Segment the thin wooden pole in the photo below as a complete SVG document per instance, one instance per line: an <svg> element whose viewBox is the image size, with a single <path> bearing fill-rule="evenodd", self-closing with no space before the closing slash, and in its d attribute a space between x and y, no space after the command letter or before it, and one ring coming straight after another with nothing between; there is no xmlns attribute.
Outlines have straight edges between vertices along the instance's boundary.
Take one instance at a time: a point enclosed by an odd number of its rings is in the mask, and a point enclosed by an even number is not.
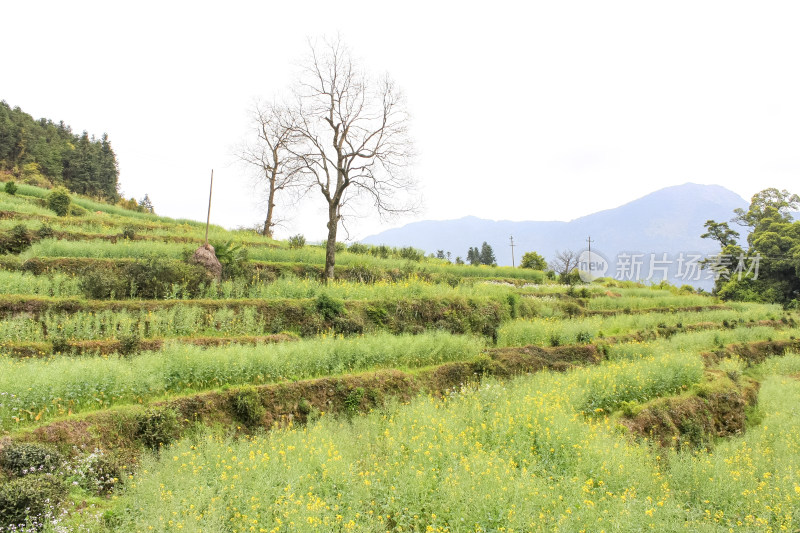
<svg viewBox="0 0 800 533"><path fill-rule="evenodd" d="M211 175L211 180L209 192L209 200L208 207L207 222L205 234L205 246L207 249L209 245L208 236L210 220L210 214L211 202L213 187L213 176L214 172L212 168Z"/></svg>

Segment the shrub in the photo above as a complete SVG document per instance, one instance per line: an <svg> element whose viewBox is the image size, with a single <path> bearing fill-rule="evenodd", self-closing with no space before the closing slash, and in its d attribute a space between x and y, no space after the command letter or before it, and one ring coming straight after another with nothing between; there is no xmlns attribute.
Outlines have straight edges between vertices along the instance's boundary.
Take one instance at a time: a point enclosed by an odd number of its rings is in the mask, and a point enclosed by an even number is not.
<svg viewBox="0 0 800 533"><path fill-rule="evenodd" d="M304 398L301 398L298 404L298 411L303 414L307 415L312 412L313 406L310 401Z"/></svg>
<svg viewBox="0 0 800 533"><path fill-rule="evenodd" d="M74 204L72 204L69 208L69 215L72 216L76 217L85 215L89 212L88 211L82 207Z"/></svg>
<svg viewBox="0 0 800 533"><path fill-rule="evenodd" d="M452 274L444 274L440 276L440 280L448 285L453 288L457 287L461 282L461 278Z"/></svg>
<svg viewBox="0 0 800 533"><path fill-rule="evenodd" d="M52 472L60 465L63 459L60 453L52 447L37 443L22 443L12 442L4 447L0 453L0 466L14 475L20 476L36 472Z"/></svg>
<svg viewBox="0 0 800 533"><path fill-rule="evenodd" d="M399 250L399 254L401 258L419 262L423 259L424 253L412 247L404 247Z"/></svg>
<svg viewBox="0 0 800 533"><path fill-rule="evenodd" d="M163 445L168 444L176 438L179 430L179 426L177 414L174 410L167 408L159 407L147 408L144 412L137 415L136 422L136 437L147 447L154 450L158 450Z"/></svg>
<svg viewBox="0 0 800 533"><path fill-rule="evenodd" d="M122 230L121 236L125 239L130 240L134 240L135 238L135 227L128 225L127 224Z"/></svg>
<svg viewBox="0 0 800 533"><path fill-rule="evenodd" d="M375 324L379 326L384 326L389 319L389 313L384 307L371 305L366 308L365 313L368 319Z"/></svg>
<svg viewBox="0 0 800 533"><path fill-rule="evenodd" d="M6 527L16 524L23 524L30 520L34 520L55 508L67 496L67 488L64 481L54 476L40 475L30 475L21 478L17 478L0 485L0 526Z"/></svg>
<svg viewBox="0 0 800 533"><path fill-rule="evenodd" d="M344 400L344 404L346 412L351 415L356 413L366 392L363 387L358 387L349 391L347 395Z"/></svg>
<svg viewBox="0 0 800 533"><path fill-rule="evenodd" d="M53 353L62 354L66 354L72 352L72 347L67 338L62 335L60 335L53 338L51 342L52 346Z"/></svg>
<svg viewBox="0 0 800 533"><path fill-rule="evenodd" d="M70 213L71 198L67 189L63 187L58 187L50 192L47 197L47 202L48 208L55 212L59 216L66 216Z"/></svg>
<svg viewBox="0 0 800 533"><path fill-rule="evenodd" d="M332 298L326 293L322 293L317 296L315 304L315 308L324 320L332 320L343 313L344 309L344 305L342 301Z"/></svg>
<svg viewBox="0 0 800 533"><path fill-rule="evenodd" d="M635 401L623 401L620 406L622 412L624 416L631 418L637 415L641 410L641 406Z"/></svg>
<svg viewBox="0 0 800 533"><path fill-rule="evenodd" d="M574 269L568 273L563 273L559 275L559 279L561 283L570 285L574 285L578 284L582 282L580 275L577 269Z"/></svg>
<svg viewBox="0 0 800 533"><path fill-rule="evenodd" d="M122 298L135 296L148 299L164 298L174 292L174 287L178 286L188 298L197 296L207 281L206 273L202 267L179 262L157 259L127 263L116 269L110 269L105 266L90 266L83 270L79 285L87 298L95 299Z"/></svg>
<svg viewBox="0 0 800 533"><path fill-rule="evenodd" d="M80 456L74 464L68 466L65 473L69 481L74 481L83 488L99 495L109 494L120 482L123 477L123 464L117 456L104 454L101 450L96 449L93 453Z"/></svg>
<svg viewBox="0 0 800 533"><path fill-rule="evenodd" d="M105 299L113 297L123 297L127 295L127 291L130 286L129 282L121 277L117 271L99 266L91 266L84 269L79 282L79 286L87 298L94 299Z"/></svg>
<svg viewBox="0 0 800 533"><path fill-rule="evenodd" d="M266 410L263 405L261 398L256 389L251 387L234 390L230 397L232 409L237 419L249 427L255 427L261 424Z"/></svg>
<svg viewBox="0 0 800 533"><path fill-rule="evenodd" d="M348 249L349 252L357 254L369 254L369 246L359 243L355 242L350 245Z"/></svg>
<svg viewBox="0 0 800 533"><path fill-rule="evenodd" d="M336 333L346 335L362 334L364 331L365 325L362 317L338 316L333 319L333 328Z"/></svg>
<svg viewBox="0 0 800 533"><path fill-rule="evenodd" d="M142 212L143 210L135 198L126 199L122 198L116 203L116 205L129 210L133 211Z"/></svg>
<svg viewBox="0 0 800 533"><path fill-rule="evenodd" d="M534 251L524 253L522 259L520 263L520 268L525 268L543 271L547 269L547 263L544 257Z"/></svg>
<svg viewBox="0 0 800 533"><path fill-rule="evenodd" d="M288 239L289 249L298 249L303 248L306 244L306 239L301 233L296 235L292 236Z"/></svg>
<svg viewBox="0 0 800 533"><path fill-rule="evenodd" d="M122 463L116 457L105 455L98 455L91 465L86 480L93 486L86 486L86 488L93 488L98 494L103 495L110 493L118 484L123 475Z"/></svg>
<svg viewBox="0 0 800 533"><path fill-rule="evenodd" d="M40 240L50 238L54 236L54 230L48 224L44 224L36 231L36 235Z"/></svg>
<svg viewBox="0 0 800 533"><path fill-rule="evenodd" d="M9 235L0 241L0 253L6 253L19 254L30 246L32 242L32 238L26 227L21 224L19 224L13 227Z"/></svg>
<svg viewBox="0 0 800 533"><path fill-rule="evenodd" d="M381 245L377 246L370 247L370 252L373 256L385 259L389 257L391 251L389 247L385 245Z"/></svg>
<svg viewBox="0 0 800 533"><path fill-rule="evenodd" d="M127 356L136 353L140 348L140 338L137 331L132 331L131 333L119 336L119 351L120 355Z"/></svg>
<svg viewBox="0 0 800 533"><path fill-rule="evenodd" d="M18 189L16 183L12 180L6 183L4 187L5 192L10 195L15 195Z"/></svg>
<svg viewBox="0 0 800 533"><path fill-rule="evenodd" d="M359 263L351 266L346 269L342 269L338 270L338 273L350 281L355 281L361 283L373 283L379 280L383 274L380 268L373 266Z"/></svg>

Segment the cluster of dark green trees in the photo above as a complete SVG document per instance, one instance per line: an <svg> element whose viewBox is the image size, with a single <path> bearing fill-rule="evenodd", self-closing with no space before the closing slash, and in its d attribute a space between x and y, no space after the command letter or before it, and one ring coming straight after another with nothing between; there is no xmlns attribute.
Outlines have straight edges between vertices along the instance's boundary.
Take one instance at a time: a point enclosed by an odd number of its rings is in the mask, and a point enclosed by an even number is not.
<svg viewBox="0 0 800 533"><path fill-rule="evenodd" d="M4 101L0 101L0 170L10 171L20 181L42 186L61 185L76 193L101 198L113 202L118 201L118 163L106 133L98 140L84 131L81 135L74 134L69 126L61 122L55 123L47 119L36 120L18 107L12 108Z"/></svg>
<svg viewBox="0 0 800 533"><path fill-rule="evenodd" d="M720 255L705 262L705 268L717 269L720 275L715 284L714 292L723 299L780 303L790 307L800 307L800 221L793 220L792 211L796 211L800 205L800 197L785 190L770 188L753 195L749 209L736 209L732 221L747 231L747 249L737 243L741 233L730 228L727 222L708 220L705 224L707 232L700 237L716 240L721 246Z"/></svg>
<svg viewBox="0 0 800 533"><path fill-rule="evenodd" d="M485 240L479 249L476 247L470 247L467 254L467 261L472 265L496 265L496 259L492 248Z"/></svg>

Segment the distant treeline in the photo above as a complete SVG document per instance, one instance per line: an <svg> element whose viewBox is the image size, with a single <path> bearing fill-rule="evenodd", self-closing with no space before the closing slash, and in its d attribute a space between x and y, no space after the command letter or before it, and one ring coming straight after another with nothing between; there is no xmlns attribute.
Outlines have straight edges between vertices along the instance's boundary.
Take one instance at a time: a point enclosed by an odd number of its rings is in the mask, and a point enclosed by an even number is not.
<svg viewBox="0 0 800 533"><path fill-rule="evenodd" d="M98 140L85 131L79 135L74 134L69 126L62 121L57 123L45 118L37 120L17 107L12 108L4 101L0 101L0 170L10 171L17 179L30 184L42 186L63 185L73 192L116 202L119 198L118 191L118 163L106 133Z"/></svg>

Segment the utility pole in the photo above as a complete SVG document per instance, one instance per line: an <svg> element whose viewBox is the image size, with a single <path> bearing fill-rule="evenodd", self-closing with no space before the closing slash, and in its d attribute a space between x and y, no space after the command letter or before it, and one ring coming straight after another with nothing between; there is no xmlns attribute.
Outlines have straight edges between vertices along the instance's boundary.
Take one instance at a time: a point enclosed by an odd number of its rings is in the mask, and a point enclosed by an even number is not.
<svg viewBox="0 0 800 533"><path fill-rule="evenodd" d="M513 239L513 235L511 236L510 237L510 243L512 258L512 267L515 267L514 249L515 245Z"/></svg>
<svg viewBox="0 0 800 533"><path fill-rule="evenodd" d="M587 240L588 244L588 251L590 255L591 253L591 244L592 240L590 235Z"/></svg>
<svg viewBox="0 0 800 533"><path fill-rule="evenodd" d="M208 236L210 220L210 216L211 200L213 188L213 168L211 174L211 180L209 194L208 212L207 217L207 222L205 234L205 247L207 250L209 245Z"/></svg>

